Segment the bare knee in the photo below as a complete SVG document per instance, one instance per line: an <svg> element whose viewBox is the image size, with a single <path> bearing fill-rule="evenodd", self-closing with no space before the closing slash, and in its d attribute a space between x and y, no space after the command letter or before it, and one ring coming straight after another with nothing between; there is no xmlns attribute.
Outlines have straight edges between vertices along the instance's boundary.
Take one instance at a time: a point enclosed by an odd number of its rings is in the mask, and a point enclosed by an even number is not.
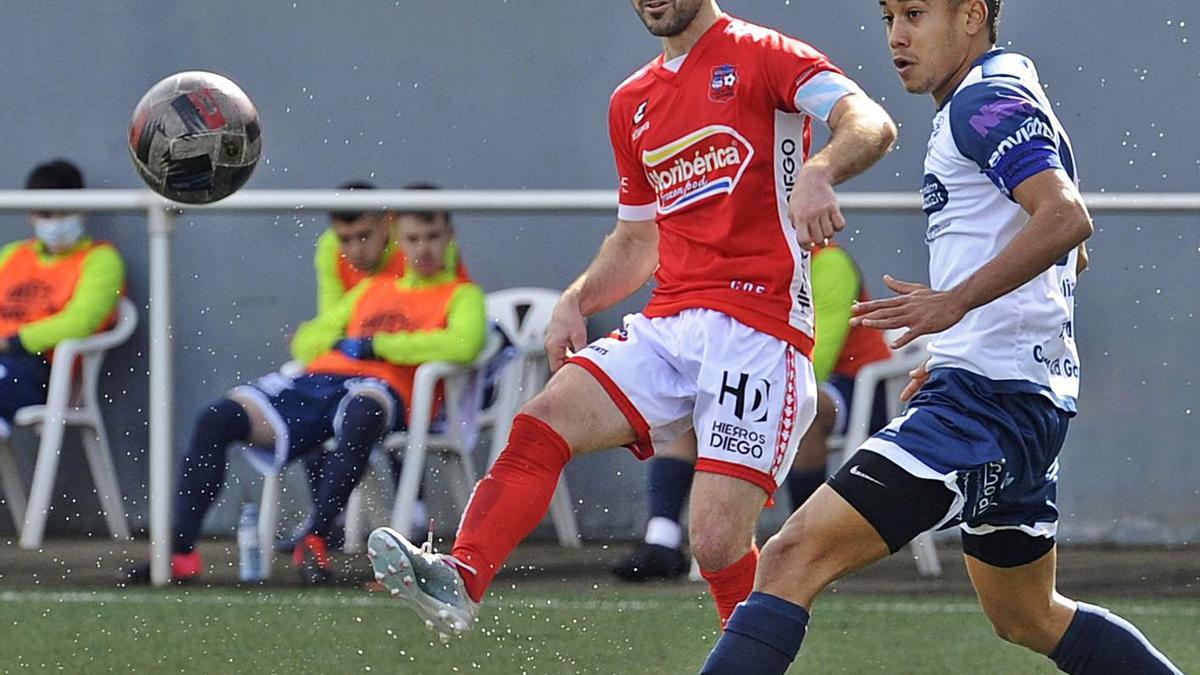
<svg viewBox="0 0 1200 675"><path fill-rule="evenodd" d="M698 523L693 519L689 525L689 544L692 555L703 570L716 571L733 565L750 552L753 545L753 535L751 531L734 532L732 528L712 523Z"/></svg>
<svg viewBox="0 0 1200 675"><path fill-rule="evenodd" d="M1021 646L1031 648L1041 641L1042 632L1035 623L1029 621L1029 617L1014 615L1008 615L992 619L992 626L995 633L999 638L1007 642Z"/></svg>
<svg viewBox="0 0 1200 675"><path fill-rule="evenodd" d="M1063 617L1056 614L1067 612L1066 622L1073 612L1068 609L1049 606L1044 609L1020 611L1011 611L989 615L995 634L1004 641L1047 655L1060 640L1064 630Z"/></svg>

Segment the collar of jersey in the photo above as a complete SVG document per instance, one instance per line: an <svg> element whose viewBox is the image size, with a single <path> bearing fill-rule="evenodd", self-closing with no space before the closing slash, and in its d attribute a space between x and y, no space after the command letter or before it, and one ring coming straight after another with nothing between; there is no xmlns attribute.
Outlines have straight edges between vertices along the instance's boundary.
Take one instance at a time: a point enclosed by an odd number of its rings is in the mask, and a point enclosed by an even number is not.
<svg viewBox="0 0 1200 675"><path fill-rule="evenodd" d="M658 77L666 82L677 85L699 59L702 53L713 40L712 36L722 32L732 20L731 16L722 12L714 23L697 41L689 51L687 57L678 72L672 72L664 66L664 54L660 53L653 63L652 72Z"/></svg>
<svg viewBox="0 0 1200 675"><path fill-rule="evenodd" d="M84 236L68 249L58 253L51 253L45 244L36 238L31 240L39 261L46 263L59 261L76 254L82 250L91 246L92 242L91 238Z"/></svg>
<svg viewBox="0 0 1200 675"><path fill-rule="evenodd" d="M956 88L954 93L946 99L938 109L939 112L945 109L957 93L965 86L970 77L970 73L976 68L980 67L990 59L1005 53L1004 47L994 47L977 58L968 71L968 75L959 84Z"/></svg>

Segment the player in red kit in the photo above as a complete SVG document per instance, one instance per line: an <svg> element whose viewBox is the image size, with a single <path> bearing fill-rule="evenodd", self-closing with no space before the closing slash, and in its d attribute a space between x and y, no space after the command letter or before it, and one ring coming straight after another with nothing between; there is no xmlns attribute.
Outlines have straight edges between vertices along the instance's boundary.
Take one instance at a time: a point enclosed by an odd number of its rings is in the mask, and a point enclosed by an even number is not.
<svg viewBox="0 0 1200 675"><path fill-rule="evenodd" d="M611 99L609 125L620 181L618 223L587 270L564 292L549 326L546 345L555 376L516 418L505 450L474 491L450 556L420 549L389 528L374 531L368 544L377 578L443 635L468 631L487 587L509 554L544 516L563 468L573 456L623 444L645 459L691 428L699 441L691 503L692 547L724 621L751 590L757 561L753 524L787 469L815 412L816 386L809 357L813 343L813 314L809 281L809 248L833 237L844 225L832 187L876 163L893 144L896 129L887 114L819 52L800 41L723 14L714 0L632 0L633 7L651 33L662 38L664 53L619 85ZM624 300L653 276L658 284L649 305L612 335L587 345L584 318ZM807 159L813 118L829 126L832 139L822 151Z"/></svg>

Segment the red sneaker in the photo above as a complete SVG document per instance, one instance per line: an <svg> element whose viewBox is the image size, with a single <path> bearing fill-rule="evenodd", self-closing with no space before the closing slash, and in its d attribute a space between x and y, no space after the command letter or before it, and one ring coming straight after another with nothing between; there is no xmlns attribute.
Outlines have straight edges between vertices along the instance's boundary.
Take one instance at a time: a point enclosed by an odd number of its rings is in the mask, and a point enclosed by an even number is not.
<svg viewBox="0 0 1200 675"><path fill-rule="evenodd" d="M332 565L328 553L327 539L311 533L305 535L297 544L293 551L293 560L300 574L302 581L308 584L321 584L329 582L332 578Z"/></svg>
<svg viewBox="0 0 1200 675"><path fill-rule="evenodd" d="M171 582L176 583L184 583L193 580L201 574L204 565L197 549L185 554L171 554ZM124 570L119 574L119 582L123 585L146 585L151 582L150 563L146 561Z"/></svg>

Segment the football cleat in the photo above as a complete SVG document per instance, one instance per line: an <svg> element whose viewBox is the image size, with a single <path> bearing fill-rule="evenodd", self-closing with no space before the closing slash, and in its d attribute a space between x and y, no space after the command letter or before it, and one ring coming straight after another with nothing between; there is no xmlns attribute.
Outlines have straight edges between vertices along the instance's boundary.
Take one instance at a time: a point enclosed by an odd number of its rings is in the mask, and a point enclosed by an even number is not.
<svg viewBox="0 0 1200 675"><path fill-rule="evenodd" d="M430 541L418 548L391 528L383 527L372 532L368 540L369 555L376 577L388 590L392 597L405 601L417 611L427 627L439 633L444 639L465 634L472 627L480 605L469 598L462 576L457 569L463 564L451 556L433 553Z"/></svg>
<svg viewBox="0 0 1200 675"><path fill-rule="evenodd" d="M293 560L304 583L312 585L317 585L327 583L333 578L332 565L328 553L327 543L325 539L315 534L306 534L296 545L293 551Z"/></svg>

